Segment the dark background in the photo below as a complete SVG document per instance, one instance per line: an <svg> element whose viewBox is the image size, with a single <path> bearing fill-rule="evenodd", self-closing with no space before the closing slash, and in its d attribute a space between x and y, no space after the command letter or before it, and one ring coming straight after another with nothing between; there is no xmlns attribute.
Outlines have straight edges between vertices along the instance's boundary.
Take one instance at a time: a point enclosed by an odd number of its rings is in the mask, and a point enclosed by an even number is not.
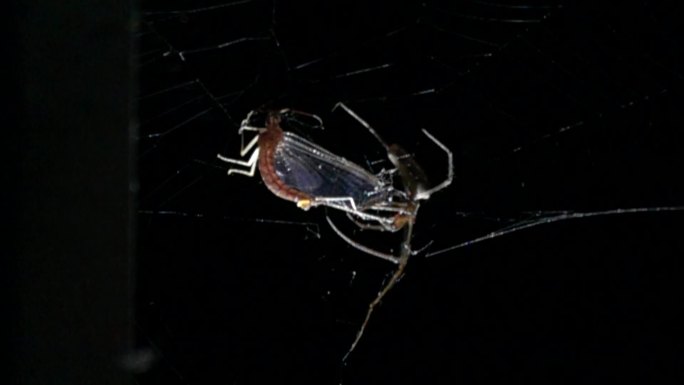
<svg viewBox="0 0 684 385"><path fill-rule="evenodd" d="M238 157L238 124L250 109L291 107L321 115L327 130L304 129L318 144L361 164L384 159L383 152L363 129L341 112L329 112L335 103L342 100L387 138L413 151L434 181L446 175L445 156L419 133L426 127L455 153L454 185L423 205L416 224L415 249L431 241L430 253L528 218L530 212L564 210L583 212L616 208L682 205L682 79L680 7L676 1L626 2L616 8L587 2L371 2L252 2L177 14L152 11L195 9L198 3L144 2L141 27L140 180L138 320L140 343L153 348L159 361L138 380L146 384L272 383L426 383L667 381L680 374L675 312L681 301L682 214L676 212L600 217L539 227L427 258L414 256L404 278L378 309L363 340L346 365L340 364L366 310L393 266L350 248L326 226L322 209L304 212L272 195L259 179L225 175L226 165L215 160L215 153ZM398 239L380 233L360 234L347 225L347 233L382 250L397 249ZM265 223L261 220L291 221L298 225ZM307 231L316 224L320 239Z"/></svg>
<svg viewBox="0 0 684 385"><path fill-rule="evenodd" d="M326 130L300 129L315 142L377 172L386 156L357 123L331 106L342 100L386 137L413 152L434 182L446 175L445 158L419 131L426 127L455 153L455 183L423 205L415 227L414 249L432 242L426 253L435 252L538 215L549 216L559 210L583 212L620 208L683 205L680 173L683 115L681 6L678 1L622 2L618 8L586 2L445 2L296 2L255 0L242 2L144 1L130 23L127 8L20 7L16 25L17 75L5 83L18 90L20 127L8 136L9 181L16 181L8 199L10 247L20 258L5 259L10 310L11 362L23 383L103 383L97 376L116 382L123 367L141 384L385 383L592 382L674 382L680 375L681 345L675 336L681 321L675 315L682 301L682 214L671 212L596 217L541 226L426 258L424 253L412 258L404 278L376 312L363 340L345 365L341 363L368 306L394 266L350 248L326 226L322 208L305 212L271 194L257 177L225 176L226 167L214 155L238 156L238 124L250 109L291 107L322 116ZM334 217L356 239L382 250L397 250L400 239L391 235L356 231L341 216ZM132 28L137 97L128 101L128 31ZM128 170L128 118L132 120L135 172ZM136 195L136 226L130 226L129 177Z"/></svg>
<svg viewBox="0 0 684 385"><path fill-rule="evenodd" d="M133 382L123 368L132 369L137 356L133 339L133 229L132 154L129 128L133 83L131 64L131 5L124 1L99 2L97 6L76 1L50 2L18 0L5 3L3 44L3 104L2 169L3 185L1 198L3 248L0 257L0 300L2 304L2 384L123 384Z"/></svg>

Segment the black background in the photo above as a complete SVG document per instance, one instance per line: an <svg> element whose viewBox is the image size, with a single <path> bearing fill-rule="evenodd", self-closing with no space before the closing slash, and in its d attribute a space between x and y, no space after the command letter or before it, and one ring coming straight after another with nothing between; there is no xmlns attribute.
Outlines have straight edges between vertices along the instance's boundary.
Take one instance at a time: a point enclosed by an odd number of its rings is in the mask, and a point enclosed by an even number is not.
<svg viewBox="0 0 684 385"><path fill-rule="evenodd" d="M432 180L439 181L446 174L446 157L419 133L427 128L455 153L455 183L423 205L416 224L415 249L433 241L427 252L434 252L528 218L529 212L565 210L585 212L617 208L675 206L684 203L681 183L683 78L681 12L679 1L622 2L616 7L585 2L343 2L252 1L217 8L217 2L144 1L137 39L139 80L138 125L137 329L139 347L154 353L154 364L137 378L140 384L295 384L555 382L668 382L681 375L681 345L675 340L681 296L682 214L662 212L572 220L523 231L430 257L414 256L403 279L377 311L361 343L345 365L341 363L370 302L394 267L351 248L328 229L322 208L305 212L271 194L257 177L225 176L226 166L215 159L217 153L238 157L238 124L250 109L290 107L320 115L326 123L325 131L303 130L317 143L364 166L385 156L359 125L331 106L342 100L387 138L414 152ZM397 237L367 232L353 236L382 250L397 249Z"/></svg>
<svg viewBox="0 0 684 385"><path fill-rule="evenodd" d="M119 384L132 383L130 374L122 369L135 367L136 356L133 343L132 220L133 208L130 123L132 88L131 53L131 7L129 3L113 0L94 5L76 1L48 2L17 0L4 3L3 64L3 148L1 204L3 248L0 257L0 301L2 305L2 382L9 384Z"/></svg>

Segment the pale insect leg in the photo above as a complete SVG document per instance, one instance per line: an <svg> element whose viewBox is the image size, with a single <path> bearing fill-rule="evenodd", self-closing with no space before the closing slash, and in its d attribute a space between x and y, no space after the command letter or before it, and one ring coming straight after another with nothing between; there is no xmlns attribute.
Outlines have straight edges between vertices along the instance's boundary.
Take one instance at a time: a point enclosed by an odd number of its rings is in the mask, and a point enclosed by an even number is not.
<svg viewBox="0 0 684 385"><path fill-rule="evenodd" d="M238 134L242 135L244 131L249 131L260 132L264 131L264 128L250 126L246 125L242 125L238 131Z"/></svg>
<svg viewBox="0 0 684 385"><path fill-rule="evenodd" d="M247 170L232 168L228 170L228 175L237 174L245 175L249 177L254 176L260 149L257 147L247 161L225 157L220 154L217 154L217 158L225 162L241 166L248 167L250 168ZM245 146L242 139L244 136L242 130L254 131L258 131L258 128L247 126L241 126L239 133L241 134L241 145L240 156L243 157L251 150L255 147L258 142L258 135L253 138Z"/></svg>
<svg viewBox="0 0 684 385"><path fill-rule="evenodd" d="M346 197L344 198L316 198L312 203L313 206L321 205L337 209L364 220L371 222L376 222L385 229L389 231L394 231L394 218L371 214L361 210L356 209L356 206L353 202L353 198ZM351 201L353 206L351 207L347 204L340 204L339 201Z"/></svg>
<svg viewBox="0 0 684 385"><path fill-rule="evenodd" d="M358 220L353 216L351 214L347 213L348 218L358 227L362 230L383 231L396 232L402 227L396 225L393 219L391 226L386 226L369 223L365 223ZM404 213L400 215L403 217L411 217L414 215L409 213Z"/></svg>
<svg viewBox="0 0 684 385"><path fill-rule="evenodd" d="M409 214L412 212L406 208L407 206L406 204L394 202L391 202L391 204L395 204L395 206L390 206L382 204L378 204L367 208L366 210L373 211L385 211L394 213L399 214Z"/></svg>
<svg viewBox="0 0 684 385"><path fill-rule="evenodd" d="M258 146L247 161L225 157L220 154L217 154L217 158L225 162L250 168L246 170L234 168L229 169L227 173L228 175L235 174L241 174L249 177L253 177L255 173L259 152ZM241 142L240 157L244 157L249 151L257 145L258 141L259 135L254 136L245 146L244 141L244 131L250 131L260 133L265 129L248 125L251 119L256 111L250 111L242 122L238 132L241 138Z"/></svg>
<svg viewBox="0 0 684 385"><path fill-rule="evenodd" d="M235 168L229 168L227 175L235 174L239 174L244 175L249 177L253 177L255 173L256 168L259 154L259 148L257 147L252 154L249 159L250 160L245 161L238 159L233 159L225 157L217 153L217 158L225 162L247 167L250 169L246 170Z"/></svg>
<svg viewBox="0 0 684 385"><path fill-rule="evenodd" d="M334 203L341 202L348 202L354 212L357 212L358 210L354 200L352 197L316 197L314 204L319 202L325 205L334 205L335 207L339 207Z"/></svg>
<svg viewBox="0 0 684 385"><path fill-rule="evenodd" d="M407 213L406 210L400 207L394 207L378 205L372 206L360 211L353 198L349 197L316 197L312 203L315 206L320 204L342 210L352 215L354 215L362 219L381 222L381 223L392 222L392 219L384 216L372 214L366 211L367 210L387 211L397 213ZM350 205L338 204L340 202L348 202Z"/></svg>
<svg viewBox="0 0 684 385"><path fill-rule="evenodd" d="M240 157L243 157L257 144L259 136L257 135L249 141L246 147L241 139L241 144ZM245 136L241 136L242 139Z"/></svg>

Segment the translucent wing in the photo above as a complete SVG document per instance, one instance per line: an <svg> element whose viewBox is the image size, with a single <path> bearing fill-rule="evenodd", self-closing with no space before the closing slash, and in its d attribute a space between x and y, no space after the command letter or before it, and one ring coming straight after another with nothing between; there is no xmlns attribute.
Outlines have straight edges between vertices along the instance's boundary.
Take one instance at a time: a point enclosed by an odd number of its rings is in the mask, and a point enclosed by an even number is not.
<svg viewBox="0 0 684 385"><path fill-rule="evenodd" d="M285 132L275 151L275 170L280 179L287 185L314 197L352 197L357 207L362 207L386 198L392 189L376 176L357 165L318 146L290 132Z"/></svg>

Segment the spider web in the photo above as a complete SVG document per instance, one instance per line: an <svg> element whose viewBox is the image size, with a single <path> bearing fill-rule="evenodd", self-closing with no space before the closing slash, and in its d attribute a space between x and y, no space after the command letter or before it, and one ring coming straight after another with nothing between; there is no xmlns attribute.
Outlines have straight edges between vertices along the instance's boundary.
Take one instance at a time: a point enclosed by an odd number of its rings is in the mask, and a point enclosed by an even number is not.
<svg viewBox="0 0 684 385"><path fill-rule="evenodd" d="M243 1L144 1L137 40L139 45L139 279L138 310L140 345L151 350L155 361L138 379L144 384L253 383L431 383L442 377L454 381L571 378L575 381L641 378L651 380L675 374L676 362L669 340L676 306L681 300L682 213L665 210L684 204L679 166L682 162L682 61L677 55L682 43L677 1L627 2L619 8L563 1L449 2L291 2L247 0ZM455 153L455 183L423 205L416 224L415 249L428 244L431 258L414 257L406 276L377 311L362 341L345 368L339 365L366 309L392 266L351 249L325 226L322 211L304 212L270 194L258 178L228 177L216 154L238 154L238 122L252 109L290 107L322 116L326 130L302 129L319 145L375 171L387 166L378 143L347 115L329 110L343 100L390 142L397 142L414 154L436 184L446 175L446 158L419 131L425 127ZM468 243L494 231L541 221L554 222L473 244ZM353 235L384 249L397 248L398 240L374 233L359 232ZM625 208L650 208L639 213L560 220L567 216Z"/></svg>

